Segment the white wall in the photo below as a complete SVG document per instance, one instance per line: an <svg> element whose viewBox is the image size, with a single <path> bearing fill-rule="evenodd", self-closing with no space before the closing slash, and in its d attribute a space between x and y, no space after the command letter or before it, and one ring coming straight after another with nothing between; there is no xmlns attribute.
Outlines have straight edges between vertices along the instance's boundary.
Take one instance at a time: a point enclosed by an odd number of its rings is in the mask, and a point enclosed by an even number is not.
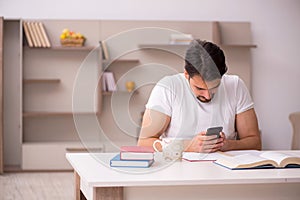
<svg viewBox="0 0 300 200"><path fill-rule="evenodd" d="M0 0L0 14L8 18L84 19L141 19L164 20L196 20L209 21L213 20L226 21L249 21L252 23L253 39L254 43L258 45L258 48L252 50L253 54L253 97L256 104L256 110L258 115L260 128L263 135L263 147L266 149L286 149L290 148L291 136L292 130L288 118L289 113L295 111L300 111L300 61L296 58L299 58L300 32L300 0L153 0L149 1L141 0L84 0L79 1L75 0L71 1L52 0L47 2L36 0Z"/></svg>

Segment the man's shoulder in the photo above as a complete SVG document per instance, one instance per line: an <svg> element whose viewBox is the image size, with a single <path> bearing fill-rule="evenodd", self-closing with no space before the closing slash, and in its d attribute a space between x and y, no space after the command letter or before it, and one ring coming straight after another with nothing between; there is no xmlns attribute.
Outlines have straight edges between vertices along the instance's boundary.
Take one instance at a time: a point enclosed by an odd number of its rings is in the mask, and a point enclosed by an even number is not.
<svg viewBox="0 0 300 200"><path fill-rule="evenodd" d="M177 84L181 83L184 79L184 77L183 73L178 73L178 74L166 76L159 81L159 84L170 85Z"/></svg>
<svg viewBox="0 0 300 200"><path fill-rule="evenodd" d="M223 75L222 79L223 83L227 86L228 85L232 86L233 85L237 85L240 80L241 80L239 76L235 75L230 75L224 74L226 75Z"/></svg>
<svg viewBox="0 0 300 200"><path fill-rule="evenodd" d="M240 79L241 78L237 75L233 75L225 74L223 75L223 79L228 80L230 80L235 81Z"/></svg>
<svg viewBox="0 0 300 200"><path fill-rule="evenodd" d="M177 73L177 74L165 76L163 79L176 80L180 80L184 78L184 74L182 73Z"/></svg>

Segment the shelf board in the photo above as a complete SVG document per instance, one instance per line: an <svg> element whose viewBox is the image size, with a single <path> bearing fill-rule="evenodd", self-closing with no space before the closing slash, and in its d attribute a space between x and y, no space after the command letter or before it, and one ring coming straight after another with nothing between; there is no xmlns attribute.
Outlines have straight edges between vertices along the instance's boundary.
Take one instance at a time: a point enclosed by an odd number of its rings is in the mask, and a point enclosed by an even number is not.
<svg viewBox="0 0 300 200"><path fill-rule="evenodd" d="M60 79L25 79L24 78L23 83L59 83L60 81Z"/></svg>
<svg viewBox="0 0 300 200"><path fill-rule="evenodd" d="M127 91L113 91L115 92L109 91L102 91L102 95L106 96L110 96L114 93L125 94L129 94L138 93L138 91L129 92Z"/></svg>
<svg viewBox="0 0 300 200"><path fill-rule="evenodd" d="M137 59L116 59L114 60L103 60L103 63L107 64L108 63L113 62L111 63L122 62L138 62L141 60Z"/></svg>
<svg viewBox="0 0 300 200"><path fill-rule="evenodd" d="M70 148L72 147L68 147L67 146L66 151L70 153L75 152L75 153L78 152L103 152L103 148L99 147L100 148L87 148L81 147L83 148L78 147Z"/></svg>
<svg viewBox="0 0 300 200"><path fill-rule="evenodd" d="M13 172L21 172L22 170L21 166L19 165L4 165L4 172L8 173Z"/></svg>
<svg viewBox="0 0 300 200"><path fill-rule="evenodd" d="M90 46L74 47L70 47L58 46L55 46L51 47L51 49L56 50L71 50L78 51L76 50L83 51L81 50L88 51L92 50L96 48L95 46Z"/></svg>
<svg viewBox="0 0 300 200"><path fill-rule="evenodd" d="M74 114L99 114L96 112L82 112L78 113L68 112L23 112L23 117L39 117L56 116L70 116Z"/></svg>
<svg viewBox="0 0 300 200"><path fill-rule="evenodd" d="M66 141L62 140L64 141L36 141L32 142L28 141L24 141L22 142L22 146L38 147L44 146L53 147L63 147L63 149L69 153L82 152L103 152L104 150L104 145L101 145L95 144L96 146L85 147L81 141Z"/></svg>
<svg viewBox="0 0 300 200"><path fill-rule="evenodd" d="M182 48L182 47L186 48L190 45L188 44L140 44L139 47L142 48Z"/></svg>
<svg viewBox="0 0 300 200"><path fill-rule="evenodd" d="M96 48L95 46L89 46L75 47L71 47L57 46L53 46L49 48L45 48L41 47L39 48L35 47L31 47L25 46L26 49L30 49L35 50L33 49L40 50L55 50L62 51L60 50L65 51L90 51Z"/></svg>
<svg viewBox="0 0 300 200"><path fill-rule="evenodd" d="M190 45L186 44L140 44L139 47L142 48L171 48L169 47L174 48L178 48L182 47L186 48ZM220 46L224 47L228 47L235 48L233 47L242 48L240 47L245 48L256 48L257 46L258 45L250 44L220 44Z"/></svg>
<svg viewBox="0 0 300 200"><path fill-rule="evenodd" d="M258 45L250 44L221 44L220 46L224 47L233 48L256 48L257 46Z"/></svg>

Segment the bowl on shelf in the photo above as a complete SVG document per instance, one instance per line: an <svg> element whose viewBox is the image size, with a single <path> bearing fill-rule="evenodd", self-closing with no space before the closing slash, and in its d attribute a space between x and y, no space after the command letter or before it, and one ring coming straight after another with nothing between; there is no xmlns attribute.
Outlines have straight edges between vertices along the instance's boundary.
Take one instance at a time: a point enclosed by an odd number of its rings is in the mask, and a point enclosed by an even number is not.
<svg viewBox="0 0 300 200"><path fill-rule="evenodd" d="M63 39L60 39L61 45L67 47L80 47L84 46L85 40L85 38L67 38Z"/></svg>

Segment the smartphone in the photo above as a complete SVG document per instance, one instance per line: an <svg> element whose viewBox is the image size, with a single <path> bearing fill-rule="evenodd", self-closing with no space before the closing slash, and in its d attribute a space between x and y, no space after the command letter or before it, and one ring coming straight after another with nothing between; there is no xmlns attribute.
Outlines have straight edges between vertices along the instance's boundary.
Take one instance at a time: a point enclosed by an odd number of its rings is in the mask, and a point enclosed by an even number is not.
<svg viewBox="0 0 300 200"><path fill-rule="evenodd" d="M217 139L218 138L222 137L220 135L220 133L223 129L224 128L220 126L218 127L211 127L207 129L206 135L208 136L213 135L217 135Z"/></svg>

